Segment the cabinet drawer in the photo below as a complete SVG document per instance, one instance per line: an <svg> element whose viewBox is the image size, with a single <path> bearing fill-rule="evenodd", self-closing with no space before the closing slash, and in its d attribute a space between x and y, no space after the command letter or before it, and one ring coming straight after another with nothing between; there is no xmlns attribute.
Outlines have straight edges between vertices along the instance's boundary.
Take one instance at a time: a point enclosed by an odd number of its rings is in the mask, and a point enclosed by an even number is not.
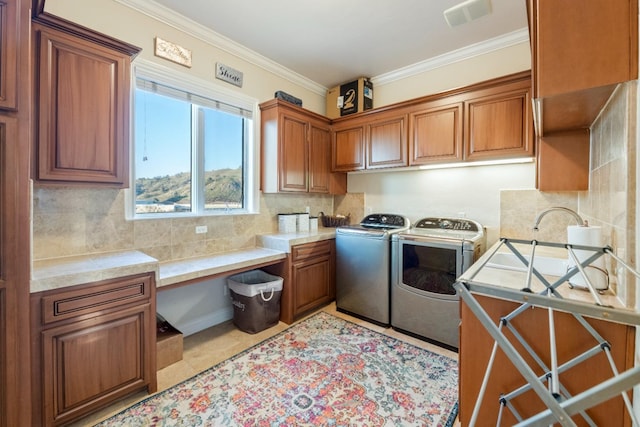
<svg viewBox="0 0 640 427"><path fill-rule="evenodd" d="M119 279L106 281L88 286L82 285L78 288L65 292L55 291L42 297L42 314L44 324L93 313L103 310L120 306L131 303L142 302L149 299L151 294L151 287L153 283L151 275L132 276Z"/></svg>
<svg viewBox="0 0 640 427"><path fill-rule="evenodd" d="M327 254L331 253L331 240L326 240L322 241L299 245L292 247L292 261L296 261L308 258Z"/></svg>

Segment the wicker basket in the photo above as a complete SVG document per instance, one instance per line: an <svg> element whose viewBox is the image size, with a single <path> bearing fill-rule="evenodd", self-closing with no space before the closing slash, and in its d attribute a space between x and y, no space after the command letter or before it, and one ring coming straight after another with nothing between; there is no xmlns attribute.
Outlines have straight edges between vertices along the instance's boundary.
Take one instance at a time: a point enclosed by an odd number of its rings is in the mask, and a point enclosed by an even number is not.
<svg viewBox="0 0 640 427"><path fill-rule="evenodd" d="M319 216L321 219L324 227L337 227L350 224L350 214L345 216L339 216L325 215L324 213L320 212Z"/></svg>

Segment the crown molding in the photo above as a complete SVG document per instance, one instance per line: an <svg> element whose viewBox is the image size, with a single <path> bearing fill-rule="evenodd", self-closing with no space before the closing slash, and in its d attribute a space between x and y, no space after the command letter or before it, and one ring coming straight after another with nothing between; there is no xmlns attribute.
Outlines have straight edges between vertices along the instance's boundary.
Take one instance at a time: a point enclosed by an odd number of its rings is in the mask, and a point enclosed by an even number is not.
<svg viewBox="0 0 640 427"><path fill-rule="evenodd" d="M327 88L283 66L268 58L263 56L232 40L196 22L176 13L170 9L151 0L113 0L136 11L174 28L246 61L319 95L326 96Z"/></svg>
<svg viewBox="0 0 640 427"><path fill-rule="evenodd" d="M170 9L151 0L113 0L119 3L198 39L246 61L319 95L325 96L328 88L309 79L242 45L194 21L177 14ZM373 85L377 86L386 84L484 54L529 41L528 28L522 28L511 33L481 42L380 75L371 78Z"/></svg>
<svg viewBox="0 0 640 427"><path fill-rule="evenodd" d="M529 41L528 28L523 28L507 34L481 42L425 60L393 71L376 76L371 78L374 87L386 84L455 63L525 42Z"/></svg>

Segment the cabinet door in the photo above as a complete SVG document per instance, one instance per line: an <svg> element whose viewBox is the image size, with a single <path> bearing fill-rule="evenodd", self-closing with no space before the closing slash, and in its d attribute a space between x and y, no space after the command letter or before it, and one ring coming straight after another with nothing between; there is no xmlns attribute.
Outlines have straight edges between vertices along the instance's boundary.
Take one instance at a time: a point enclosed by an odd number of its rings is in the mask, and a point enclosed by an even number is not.
<svg viewBox="0 0 640 427"><path fill-rule="evenodd" d="M364 155L365 151L365 132L364 125L356 124L352 126L337 126L334 130L332 145L332 171L346 172L350 171L361 170L365 168L365 159Z"/></svg>
<svg viewBox="0 0 640 427"><path fill-rule="evenodd" d="M409 164L416 165L445 162L462 160L462 117L463 105L461 102L450 105L438 106L427 106L409 115L409 147L410 155Z"/></svg>
<svg viewBox="0 0 640 427"><path fill-rule="evenodd" d="M561 131L589 128L596 118L619 83L637 79L638 73L638 0L595 0L586 2L577 9L573 0L527 0L532 55L533 93L537 136L542 136Z"/></svg>
<svg viewBox="0 0 640 427"><path fill-rule="evenodd" d="M330 193L330 186L331 164L330 157L331 133L328 126L323 126L311 121L309 130L310 134L309 147L309 192L324 193Z"/></svg>
<svg viewBox="0 0 640 427"><path fill-rule="evenodd" d="M346 173L331 171L331 132L329 126L311 121L309 129L310 136L309 145L309 192L329 194L346 194L347 180Z"/></svg>
<svg viewBox="0 0 640 427"><path fill-rule="evenodd" d="M366 168L371 169L404 166L408 166L407 153L407 119L405 115L395 117L391 117L387 119L377 120L367 126L367 157Z"/></svg>
<svg viewBox="0 0 640 427"><path fill-rule="evenodd" d="M73 419L97 407L142 387L150 381L150 371L143 361L150 350L143 332L149 325L151 318L150 305L146 304L86 320L48 329L42 332L44 400L46 425L60 424Z"/></svg>
<svg viewBox="0 0 640 427"><path fill-rule="evenodd" d="M533 128L530 95L530 80L519 82L481 91L476 94L472 94L473 98L465 102L465 110L464 147L466 160L498 159L508 157L533 155Z"/></svg>
<svg viewBox="0 0 640 427"><path fill-rule="evenodd" d="M279 190L289 192L306 192L308 187L307 178L308 165L307 162L308 155L307 132L307 120L301 117L287 113L280 114L280 136L279 161L280 165L279 172L280 176L279 181Z"/></svg>
<svg viewBox="0 0 640 427"><path fill-rule="evenodd" d="M637 46L638 4L637 0L591 0L576 8L574 0L531 0L532 4L530 10L533 14L532 42L535 98L546 97L601 86L609 85L637 78Z"/></svg>
<svg viewBox="0 0 640 427"><path fill-rule="evenodd" d="M0 108L13 110L17 108L18 80L18 68L20 64L18 55L26 53L17 48L19 44L18 40L20 12L19 1L15 0L0 0L0 17L1 21L0 30Z"/></svg>
<svg viewBox="0 0 640 427"><path fill-rule="evenodd" d="M541 191L587 191L589 186L590 134L588 129L580 129L572 131L560 132L539 138L537 144L537 163L536 168L537 188Z"/></svg>
<svg viewBox="0 0 640 427"><path fill-rule="evenodd" d="M331 299L331 280L332 272L330 256L325 255L294 263L293 268L292 279L295 284L294 303L294 309L295 315L302 313L330 301Z"/></svg>
<svg viewBox="0 0 640 427"><path fill-rule="evenodd" d="M41 180L54 181L102 183L124 187L128 185L129 93L130 58L121 53L61 31L34 24L37 47L36 81L38 98L36 111L38 159L37 178Z"/></svg>
<svg viewBox="0 0 640 427"><path fill-rule="evenodd" d="M291 301L294 317L329 302L335 298L335 240L324 240L300 245L296 245L291 248L291 285L289 289L292 295L287 296Z"/></svg>

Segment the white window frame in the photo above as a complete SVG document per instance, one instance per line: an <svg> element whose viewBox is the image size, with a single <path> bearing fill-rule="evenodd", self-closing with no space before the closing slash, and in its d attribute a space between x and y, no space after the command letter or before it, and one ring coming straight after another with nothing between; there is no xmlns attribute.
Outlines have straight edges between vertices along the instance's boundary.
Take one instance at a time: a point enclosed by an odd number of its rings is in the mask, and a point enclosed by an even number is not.
<svg viewBox="0 0 640 427"><path fill-rule="evenodd" d="M133 65L131 88L131 95L130 168L130 186L125 192L125 208L127 219L153 219L250 214L259 214L259 179L260 173L259 158L260 113L257 99L235 92L213 82L171 69L160 64L137 57ZM136 213L135 202L135 157L136 153L135 130L135 103L136 81L137 77L175 88L217 101L242 108L252 112L252 132L248 136L248 140L244 152L244 209L216 210L204 210L202 198L199 190L196 198L192 202L192 212L152 213ZM202 190L204 184L198 181L198 170L204 167L204 158L197 159L194 154L192 161L192 174L195 178L192 183Z"/></svg>

